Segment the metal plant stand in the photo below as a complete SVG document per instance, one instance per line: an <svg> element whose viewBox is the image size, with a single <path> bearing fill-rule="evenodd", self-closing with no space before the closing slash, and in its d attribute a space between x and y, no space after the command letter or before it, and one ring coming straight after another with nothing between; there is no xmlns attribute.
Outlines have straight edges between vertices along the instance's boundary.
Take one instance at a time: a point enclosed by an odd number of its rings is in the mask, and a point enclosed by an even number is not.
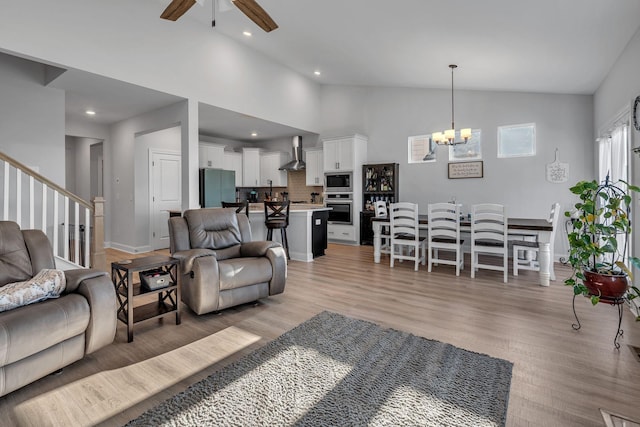
<svg viewBox="0 0 640 427"><path fill-rule="evenodd" d="M614 338L614 345L616 349L620 348L619 338L623 337L624 332L621 326L622 319L623 313L623 308L624 298L606 298L602 297L599 301L611 305L616 306L618 310L618 323L617 330L616 334ZM572 324L572 328L577 331L577 330L581 329L581 324L575 309L575 300L577 295L574 294L572 303L572 307L576 322Z"/></svg>

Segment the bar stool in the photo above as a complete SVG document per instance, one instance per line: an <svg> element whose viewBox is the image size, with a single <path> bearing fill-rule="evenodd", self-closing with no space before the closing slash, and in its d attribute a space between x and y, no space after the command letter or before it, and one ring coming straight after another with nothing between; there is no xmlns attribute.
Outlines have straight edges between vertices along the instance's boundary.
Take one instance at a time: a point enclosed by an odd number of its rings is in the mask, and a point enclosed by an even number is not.
<svg viewBox="0 0 640 427"><path fill-rule="evenodd" d="M241 202L228 202L222 201L222 207L225 208L236 208L236 213L240 213L244 210L247 217L249 216L249 204L247 201Z"/></svg>
<svg viewBox="0 0 640 427"><path fill-rule="evenodd" d="M281 233L281 241L287 255L287 258L290 259L286 229L289 224L289 210L290 204L288 200L284 201L264 201L265 217L265 225L267 229L267 240L272 240L273 230L276 229L280 229Z"/></svg>

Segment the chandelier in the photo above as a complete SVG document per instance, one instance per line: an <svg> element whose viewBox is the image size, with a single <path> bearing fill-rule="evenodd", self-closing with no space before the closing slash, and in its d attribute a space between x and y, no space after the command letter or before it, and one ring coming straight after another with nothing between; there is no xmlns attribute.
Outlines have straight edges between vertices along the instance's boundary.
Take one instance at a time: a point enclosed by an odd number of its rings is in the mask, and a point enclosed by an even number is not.
<svg viewBox="0 0 640 427"><path fill-rule="evenodd" d="M452 116L451 129L446 130L443 132L436 132L432 134L432 140L439 145L454 145L466 143L471 137L472 132L470 128L461 129L459 133L460 139L456 142L456 132L454 122L454 81L453 76L454 70L458 65L452 64L448 66L451 68L451 110Z"/></svg>

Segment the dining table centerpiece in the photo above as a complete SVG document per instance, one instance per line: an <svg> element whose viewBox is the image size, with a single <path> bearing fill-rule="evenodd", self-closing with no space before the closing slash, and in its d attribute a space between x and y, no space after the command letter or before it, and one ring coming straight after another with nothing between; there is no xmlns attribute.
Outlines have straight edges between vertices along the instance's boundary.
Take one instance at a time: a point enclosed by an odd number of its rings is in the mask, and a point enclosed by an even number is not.
<svg viewBox="0 0 640 427"><path fill-rule="evenodd" d="M570 188L571 192L579 197L580 201L575 204L575 210L565 212L565 216L571 219L572 229L568 234L569 246L568 262L573 268L571 276L564 281L565 285L573 287L574 296L581 295L590 298L592 304L596 305L600 302L619 305L624 302L636 305L634 299L640 296L640 289L632 284L633 276L633 266L640 268L640 259L629 255L629 240L632 227L630 216L632 201L631 194L639 192L640 188L622 180L612 183L608 175L604 182L582 180ZM640 315L635 319L640 320Z"/></svg>

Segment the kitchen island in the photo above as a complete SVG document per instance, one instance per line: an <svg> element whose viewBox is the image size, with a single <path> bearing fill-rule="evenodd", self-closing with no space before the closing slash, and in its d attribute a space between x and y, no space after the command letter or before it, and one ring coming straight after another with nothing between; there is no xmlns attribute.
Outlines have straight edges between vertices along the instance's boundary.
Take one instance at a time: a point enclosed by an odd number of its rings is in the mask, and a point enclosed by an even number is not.
<svg viewBox="0 0 640 427"><path fill-rule="evenodd" d="M289 255L292 260L308 262L313 261L314 255L323 255L326 247L326 224L327 212L331 209L319 204L290 204L289 225L287 229L287 235L289 246ZM266 240L267 232L265 224L264 205L260 203L250 203L249 218L251 226L253 240ZM276 230L273 234L273 240L280 241L280 233Z"/></svg>

